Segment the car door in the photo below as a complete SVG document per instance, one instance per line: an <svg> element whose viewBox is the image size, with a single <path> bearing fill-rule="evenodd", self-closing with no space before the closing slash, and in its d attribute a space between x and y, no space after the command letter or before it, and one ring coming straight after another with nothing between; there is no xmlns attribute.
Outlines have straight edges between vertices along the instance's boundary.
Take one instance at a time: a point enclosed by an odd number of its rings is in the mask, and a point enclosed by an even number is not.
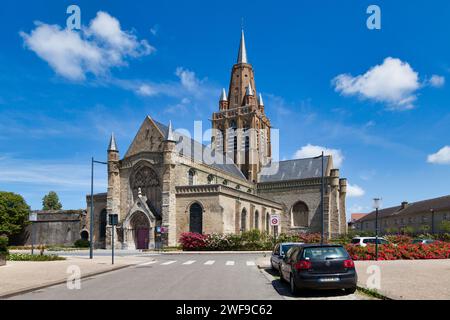
<svg viewBox="0 0 450 320"><path fill-rule="evenodd" d="M293 263L294 263L293 257L295 257L298 250L299 249L294 247L290 249L289 250L286 255L282 262L283 270L282 269L284 279L287 281L289 281Z"/></svg>
<svg viewBox="0 0 450 320"><path fill-rule="evenodd" d="M280 276L284 279L286 279L286 274L289 274L289 267L288 262L289 264L289 258L291 253L293 249L291 248L286 254L283 258L280 263Z"/></svg>

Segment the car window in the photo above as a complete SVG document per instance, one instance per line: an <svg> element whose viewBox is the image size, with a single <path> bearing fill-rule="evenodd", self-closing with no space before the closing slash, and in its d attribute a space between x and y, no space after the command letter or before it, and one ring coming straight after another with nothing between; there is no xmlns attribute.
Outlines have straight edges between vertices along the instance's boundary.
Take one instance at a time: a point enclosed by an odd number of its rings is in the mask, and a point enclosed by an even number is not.
<svg viewBox="0 0 450 320"><path fill-rule="evenodd" d="M274 249L274 254L278 255L279 253L279 249L280 245L278 244L277 244Z"/></svg>
<svg viewBox="0 0 450 320"><path fill-rule="evenodd" d="M412 242L413 244L417 244L422 243L422 240L413 240Z"/></svg>
<svg viewBox="0 0 450 320"><path fill-rule="evenodd" d="M389 242L383 239L379 239L378 242L380 244L388 244Z"/></svg>
<svg viewBox="0 0 450 320"><path fill-rule="evenodd" d="M354 244L359 244L360 243L360 239L352 239L351 243Z"/></svg>
<svg viewBox="0 0 450 320"><path fill-rule="evenodd" d="M316 260L335 259L348 258L349 256L346 250L342 247L311 247L309 248L305 248L302 255L303 259L308 260Z"/></svg>
<svg viewBox="0 0 450 320"><path fill-rule="evenodd" d="M368 244L373 243L374 243L374 240L372 239L365 239L364 238L363 243L370 243Z"/></svg>
<svg viewBox="0 0 450 320"><path fill-rule="evenodd" d="M281 250L283 255L286 255L290 248L292 248L293 245L283 245Z"/></svg>

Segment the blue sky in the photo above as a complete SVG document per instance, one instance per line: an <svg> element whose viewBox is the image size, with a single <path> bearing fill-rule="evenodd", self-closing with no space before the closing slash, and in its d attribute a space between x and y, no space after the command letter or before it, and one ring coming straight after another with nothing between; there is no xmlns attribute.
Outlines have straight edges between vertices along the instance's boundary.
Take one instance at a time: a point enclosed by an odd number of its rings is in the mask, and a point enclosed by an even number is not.
<svg viewBox="0 0 450 320"><path fill-rule="evenodd" d="M219 3L215 1L130 1L26 1L3 1L0 10L0 34L2 42L0 53L0 189L21 193L35 210L40 208L42 196L50 190L57 191L65 208L85 208L85 196L89 191L90 156L104 161L110 133L114 131L123 155L147 113L161 122L172 120L175 127L193 130L193 120L204 120L204 129L209 128L208 118L217 108L221 87L227 88L231 69L237 54L242 16L244 20L249 60L254 66L257 90L263 94L267 112L274 126L280 129L280 159L311 155L321 148L334 154L343 175L349 179L351 193L348 199L348 213L371 210L371 198L382 197L384 207L398 204L402 201L414 201L448 194L450 177L450 94L448 81L450 74L450 2L435 0L432 5L417 1L257 1L229 1ZM81 9L82 30L70 36L66 31L67 7L76 3ZM368 30L366 7L376 3L381 9L381 30ZM106 185L105 168L96 167L96 192L104 192Z"/></svg>

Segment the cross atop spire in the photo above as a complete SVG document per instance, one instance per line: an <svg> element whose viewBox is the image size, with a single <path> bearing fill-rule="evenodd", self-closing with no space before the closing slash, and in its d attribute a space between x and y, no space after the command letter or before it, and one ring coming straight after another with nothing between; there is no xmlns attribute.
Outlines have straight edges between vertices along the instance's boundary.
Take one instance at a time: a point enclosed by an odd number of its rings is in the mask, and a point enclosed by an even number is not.
<svg viewBox="0 0 450 320"><path fill-rule="evenodd" d="M246 49L245 40L244 30L242 29L240 45L239 50L237 63L240 64L247 64L248 62L247 57L247 53Z"/></svg>

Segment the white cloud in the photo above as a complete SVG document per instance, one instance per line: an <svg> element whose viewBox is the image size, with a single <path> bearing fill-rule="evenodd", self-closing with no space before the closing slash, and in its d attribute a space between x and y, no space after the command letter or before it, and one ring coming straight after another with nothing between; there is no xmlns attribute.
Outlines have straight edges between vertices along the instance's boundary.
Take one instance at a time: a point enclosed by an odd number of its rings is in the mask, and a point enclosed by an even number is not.
<svg viewBox="0 0 450 320"><path fill-rule="evenodd" d="M35 29L28 34L24 32L20 32L26 47L34 52L51 66L56 73L67 79L79 81L86 79L86 74L90 73L96 76L104 75L113 67L126 65L127 58L134 58L151 54L155 49L145 40L139 41L136 36L121 29L119 21L105 12L99 11L88 27L83 26L79 32L61 28L57 25L50 25L38 22Z"/></svg>
<svg viewBox="0 0 450 320"><path fill-rule="evenodd" d="M433 86L431 87L439 88L443 87L445 84L445 77L437 75L432 75L432 76L428 81L429 85Z"/></svg>
<svg viewBox="0 0 450 320"><path fill-rule="evenodd" d="M150 85L148 84L142 84L136 88L136 94L143 96L153 96L157 94L158 94L158 90Z"/></svg>
<svg viewBox="0 0 450 320"><path fill-rule="evenodd" d="M198 89L201 83L201 82L196 76L194 72L183 68L182 67L178 67L175 73L179 78L183 87L189 91L194 91Z"/></svg>
<svg viewBox="0 0 450 320"><path fill-rule="evenodd" d="M333 161L334 166L338 168L341 166L344 159L344 157L341 150L335 149L331 149L324 147L309 144L305 146L304 146L295 153L294 158L307 158L316 157L321 155L323 150L325 155L332 155Z"/></svg>
<svg viewBox="0 0 450 320"><path fill-rule="evenodd" d="M401 110L413 109L413 104L416 99L416 92L420 87L419 76L408 63L392 57L387 57L381 65L376 65L364 74L354 77L349 74L343 74L339 75L332 80L336 91L348 96L357 95L363 98L386 103L390 109Z"/></svg>
<svg viewBox="0 0 450 320"><path fill-rule="evenodd" d="M10 183L39 186L47 186L52 188L56 191L66 190L81 191L85 191L89 190L90 184L90 177L89 164L81 164L49 162L37 161L6 157L5 159L0 162L0 184ZM95 183L96 189L102 189L107 188L105 170L99 170Z"/></svg>
<svg viewBox="0 0 450 320"><path fill-rule="evenodd" d="M428 156L428 161L429 163L438 164L450 164L450 146L445 146L436 153L432 154Z"/></svg>
<svg viewBox="0 0 450 320"><path fill-rule="evenodd" d="M359 186L358 185L354 185L348 184L347 187L347 196L350 197L361 197L365 195L365 191Z"/></svg>

